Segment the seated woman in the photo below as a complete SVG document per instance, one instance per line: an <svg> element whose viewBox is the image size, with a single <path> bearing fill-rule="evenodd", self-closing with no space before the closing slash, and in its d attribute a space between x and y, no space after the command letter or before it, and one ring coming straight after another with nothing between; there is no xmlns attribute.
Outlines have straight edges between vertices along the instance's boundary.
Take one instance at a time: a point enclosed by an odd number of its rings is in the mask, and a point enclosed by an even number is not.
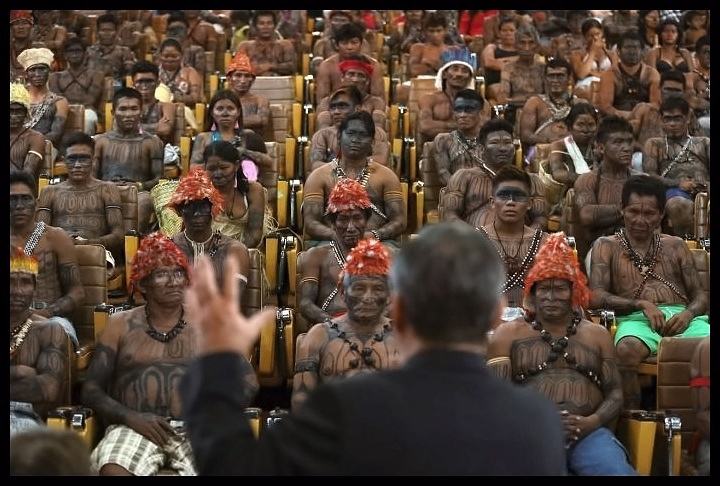
<svg viewBox="0 0 720 486"><path fill-rule="evenodd" d="M249 181L242 168L237 149L230 143L226 141L217 141L209 144L203 151L202 158L205 168L208 172L213 184L223 197L224 201L224 208L213 220L213 230L231 238L241 241L248 248L254 248L259 246L265 236L277 228L268 204L266 191L257 181Z"/></svg>
<svg viewBox="0 0 720 486"><path fill-rule="evenodd" d="M614 54L608 51L605 40L601 23L596 18L589 18L583 22L581 30L586 42L586 47L585 52L575 52L570 55L570 62L573 68L574 74L574 78L578 80L575 86L575 94L580 97L590 100L592 95L591 85L593 81L599 82L599 77L601 72L610 70L612 66L616 61Z"/></svg>
<svg viewBox="0 0 720 486"><path fill-rule="evenodd" d="M161 43L159 51L159 81L171 89L174 102L181 102L190 107L194 107L195 103L204 102L204 93L203 78L193 67L183 65L183 50L181 44L176 40L172 38L167 38Z"/></svg>
<svg viewBox="0 0 720 486"><path fill-rule="evenodd" d="M588 103L578 103L572 107L565 120L566 125L571 133L567 136L551 143L549 156L546 165L541 164L541 179L546 182L545 193L550 207L560 202L566 191L573 186L578 176L591 170L595 164L595 158L593 147L599 121L596 109ZM551 179L549 186L555 187L557 191L549 191L547 176Z"/></svg>
<svg viewBox="0 0 720 486"><path fill-rule="evenodd" d="M232 90L218 90L210 100L206 124L207 131L200 133L195 137L191 158L191 164L204 164L203 155L206 147L214 142L221 141L230 142L235 148L240 157L242 167L244 174L249 181L258 181L264 172L272 170L273 163L271 158L263 151L252 150L248 148L249 143L255 147L264 149L265 145L261 137L253 131L244 129L243 124L242 105L238 96Z"/></svg>
<svg viewBox="0 0 720 486"><path fill-rule="evenodd" d="M657 32L659 40L659 46L649 51L646 55L644 60L646 64L656 68L659 73L669 70L676 69L688 74L694 65L693 59L691 54L687 49L680 47L683 39L683 32L679 22L668 18L660 23L657 28Z"/></svg>

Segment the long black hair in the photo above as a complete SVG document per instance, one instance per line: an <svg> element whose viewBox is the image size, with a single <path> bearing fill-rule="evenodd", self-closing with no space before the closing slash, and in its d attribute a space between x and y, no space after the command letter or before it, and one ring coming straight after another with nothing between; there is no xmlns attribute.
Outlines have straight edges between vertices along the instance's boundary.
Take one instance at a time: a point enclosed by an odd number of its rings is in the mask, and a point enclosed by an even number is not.
<svg viewBox="0 0 720 486"><path fill-rule="evenodd" d="M238 151L232 143L225 141L217 141L209 144L203 151L203 163L207 165L207 161L210 156L216 156L223 160L238 164L239 166L236 175L236 187L242 194L247 195L249 190L249 181L243 172Z"/></svg>

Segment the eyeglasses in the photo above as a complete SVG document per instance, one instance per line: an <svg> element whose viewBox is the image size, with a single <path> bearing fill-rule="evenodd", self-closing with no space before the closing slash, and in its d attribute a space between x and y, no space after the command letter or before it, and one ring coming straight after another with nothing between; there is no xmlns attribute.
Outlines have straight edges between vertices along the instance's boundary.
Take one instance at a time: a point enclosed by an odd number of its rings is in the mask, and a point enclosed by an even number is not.
<svg viewBox="0 0 720 486"><path fill-rule="evenodd" d="M72 167L76 165L86 167L92 165L92 157L89 155L70 155L65 157L65 162L67 167Z"/></svg>
<svg viewBox="0 0 720 486"><path fill-rule="evenodd" d="M154 284L161 285L165 285L171 281L179 281L183 282L187 280L187 272L183 269L177 269L175 270L157 270L152 272L150 276Z"/></svg>
<svg viewBox="0 0 720 486"><path fill-rule="evenodd" d="M507 202L511 200L523 203L529 201L529 195L524 191L508 189L498 191L495 195L495 197L498 201Z"/></svg>

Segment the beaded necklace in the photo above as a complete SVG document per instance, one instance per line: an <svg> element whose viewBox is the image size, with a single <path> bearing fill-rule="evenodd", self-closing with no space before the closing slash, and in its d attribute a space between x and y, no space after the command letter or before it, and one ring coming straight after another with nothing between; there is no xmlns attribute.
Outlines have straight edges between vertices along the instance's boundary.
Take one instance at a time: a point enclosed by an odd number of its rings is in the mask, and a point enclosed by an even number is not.
<svg viewBox="0 0 720 486"><path fill-rule="evenodd" d="M13 357L14 355L24 342L25 338L29 332L33 322L29 317L23 324L12 329L10 333L10 350L9 348L10 357Z"/></svg>
<svg viewBox="0 0 720 486"><path fill-rule="evenodd" d="M45 222L37 222L35 227L33 231L29 237L24 247L24 252L26 256L31 256L36 248L46 228Z"/></svg>
<svg viewBox="0 0 720 486"><path fill-rule="evenodd" d="M470 157L477 163L478 163L480 168L487 172L491 177L495 177L496 173L486 165L485 161L476 153L476 149L479 142L475 138L472 143L463 136L456 129L453 133L456 140L465 150Z"/></svg>
<svg viewBox="0 0 720 486"><path fill-rule="evenodd" d="M542 230L537 228L534 234L528 250L520 264L520 268L516 271L508 272L507 278L500 290L501 293L505 293L516 287L524 288L524 279L527 272L531 266L535 256L539 248L542 235ZM509 264L505 256L501 252L497 245L494 245L498 254L507 267ZM486 237L492 241L487 231L484 227L476 228L484 233Z"/></svg>
<svg viewBox="0 0 720 486"><path fill-rule="evenodd" d="M365 364L369 367L375 368L375 359L372 355L373 351L372 343L368 348L363 345L363 347L360 351L358 344L348 339L345 331L340 331L337 323L331 321L329 325L337 334L338 338L342 339L349 347L351 351L359 355ZM374 334L372 338L373 342L382 342L386 334L390 332L392 328L389 324L384 324L382 329L379 333ZM358 368L360 364L359 358L354 358L349 361L350 368L354 369Z"/></svg>
<svg viewBox="0 0 720 486"><path fill-rule="evenodd" d="M544 371L548 369L550 364L556 361L561 356L571 368L586 376L591 381L600 388L603 386L600 378L597 374L587 367L578 363L575 357L566 351L570 337L576 334L578 326L581 320L581 315L575 312L571 323L567 326L565 335L559 338L554 340L550 332L545 329L539 321L535 320L531 323L533 329L540 332L541 339L550 346L551 350L546 359L535 367L528 369L526 373L522 371L518 372L514 377L516 381L522 383Z"/></svg>
<svg viewBox="0 0 720 486"><path fill-rule="evenodd" d="M166 333L158 331L153 327L147 305L145 306L145 312L148 328L146 332L151 338L163 343L166 343L172 340L178 335L179 335L187 324L183 319L184 313L184 309L181 309L180 317L174 327Z"/></svg>
<svg viewBox="0 0 720 486"><path fill-rule="evenodd" d="M356 179L364 188L366 188L369 180L369 172L368 168L369 164L366 160L366 165L365 165ZM336 158L333 160L335 163L334 171L337 179L348 178L347 174L345 172L340 165L340 161Z"/></svg>
<svg viewBox="0 0 720 486"><path fill-rule="evenodd" d="M207 240L203 242L196 242L188 237L186 230L183 230L183 234L185 238L190 245L193 251L194 262L197 262L197 260L200 255L207 254L211 258L214 256L218 249L218 242L220 235L218 232L213 232ZM209 244L210 249L206 254L205 248Z"/></svg>
<svg viewBox="0 0 720 486"><path fill-rule="evenodd" d="M671 159L669 165L665 168L661 174L661 177L665 177L678 163L683 163L688 162L689 159L688 154L690 145L692 141L693 137L688 135L688 139L677 154ZM666 156L669 160L670 154L670 149L667 135L665 135Z"/></svg>
<svg viewBox="0 0 720 486"><path fill-rule="evenodd" d="M659 257L662 253L662 246L661 239L659 234L655 234L650 248L644 257L641 257L637 251L632 246L627 236L625 229L621 228L616 232L615 236L635 268L637 268L643 280L636 290L634 296L637 299L640 295L647 282L651 277L656 279L665 285L686 303L689 301L676 286L654 271L655 267L659 261Z"/></svg>
<svg viewBox="0 0 720 486"><path fill-rule="evenodd" d="M334 241L331 241L330 244L333 254L337 262L341 269L345 269L345 257L339 247L335 243ZM325 311L329 305L338 293L340 289L336 286L333 290L327 297L324 301L321 307L321 310Z"/></svg>

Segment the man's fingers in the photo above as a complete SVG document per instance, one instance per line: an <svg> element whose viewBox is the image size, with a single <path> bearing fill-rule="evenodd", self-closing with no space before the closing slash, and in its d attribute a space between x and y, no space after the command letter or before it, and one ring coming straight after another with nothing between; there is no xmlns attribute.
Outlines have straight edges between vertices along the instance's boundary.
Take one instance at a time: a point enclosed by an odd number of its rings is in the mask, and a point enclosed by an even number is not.
<svg viewBox="0 0 720 486"><path fill-rule="evenodd" d="M276 310L273 308L269 308L255 314L245 321L245 332L249 334L254 339L258 337L263 327L275 321L276 317Z"/></svg>
<svg viewBox="0 0 720 486"><path fill-rule="evenodd" d="M223 283L224 289L224 294L232 303L239 303L238 281L237 277L239 273L239 265L236 258L234 256L230 256L225 262Z"/></svg>

